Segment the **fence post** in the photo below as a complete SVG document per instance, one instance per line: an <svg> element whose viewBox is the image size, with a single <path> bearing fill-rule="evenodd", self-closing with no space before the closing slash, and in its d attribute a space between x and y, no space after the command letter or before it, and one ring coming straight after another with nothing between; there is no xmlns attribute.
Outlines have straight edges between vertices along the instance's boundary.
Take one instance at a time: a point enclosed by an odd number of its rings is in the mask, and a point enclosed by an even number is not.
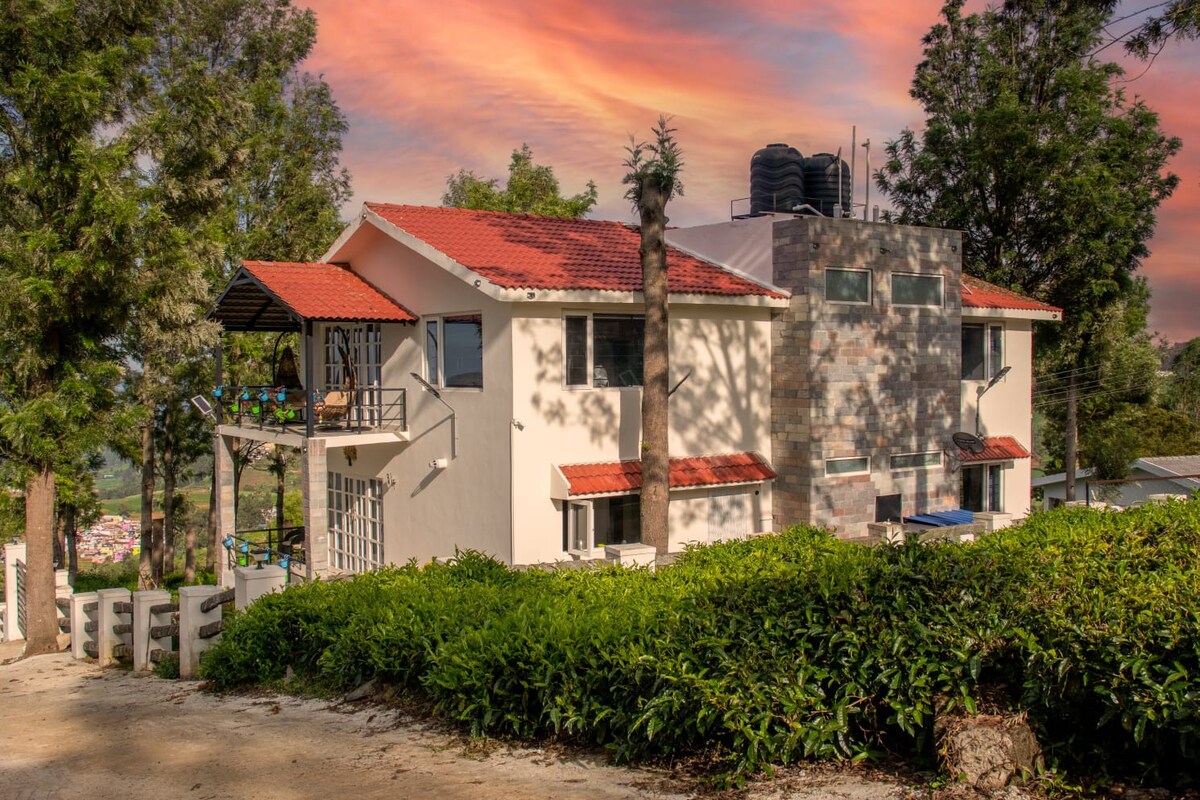
<svg viewBox="0 0 1200 800"><path fill-rule="evenodd" d="M205 602L226 591L220 586L184 586L179 589L179 676L183 679L196 678L201 654L211 648L216 641L215 637L201 638L201 627L222 621L222 607L217 605L207 612L201 609Z"/></svg>
<svg viewBox="0 0 1200 800"><path fill-rule="evenodd" d="M170 604L170 592L163 590L136 591L133 595L133 670L139 671L151 668L150 655L151 650L156 648L172 651L170 635L165 637L154 638L151 634L151 627L156 624L151 608L158 605Z"/></svg>
<svg viewBox="0 0 1200 800"><path fill-rule="evenodd" d="M73 593L73 588L69 585L68 571L64 569L55 571L55 583L56 615L59 633L59 645L60 649L70 646L71 636L70 618L69 609L69 600Z"/></svg>
<svg viewBox="0 0 1200 800"><path fill-rule="evenodd" d="M116 633L114 627L123 623L124 613L119 612L116 606L119 603L129 603L131 596L130 590L123 588L110 588L98 590L98 611L97 658L100 666L107 666L114 663L118 660L116 648L122 645L130 645L132 638L131 633Z"/></svg>
<svg viewBox="0 0 1200 800"><path fill-rule="evenodd" d="M73 594L70 599L71 643L72 658L79 659L98 654L97 642L98 622L98 603L99 597L96 591L87 593Z"/></svg>
<svg viewBox="0 0 1200 800"><path fill-rule="evenodd" d="M263 565L259 567L235 567L234 574L235 606L238 610L242 610L263 595L283 590L287 582L287 570L277 565Z"/></svg>
<svg viewBox="0 0 1200 800"><path fill-rule="evenodd" d="M5 641L25 639L18 625L18 614L23 601L18 600L17 562L26 562L26 545L22 543L4 544L5 566L5 618L4 623Z"/></svg>

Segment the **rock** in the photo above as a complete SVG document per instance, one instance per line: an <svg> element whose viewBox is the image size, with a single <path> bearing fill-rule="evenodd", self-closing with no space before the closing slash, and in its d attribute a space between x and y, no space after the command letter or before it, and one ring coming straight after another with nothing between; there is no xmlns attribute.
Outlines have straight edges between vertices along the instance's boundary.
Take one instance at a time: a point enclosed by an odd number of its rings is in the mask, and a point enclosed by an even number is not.
<svg viewBox="0 0 1200 800"><path fill-rule="evenodd" d="M378 685L375 679L371 679L351 690L345 697L346 702L355 702L372 698L378 691Z"/></svg>
<svg viewBox="0 0 1200 800"><path fill-rule="evenodd" d="M979 791L990 792L1001 790L1015 780L1039 770L1043 764L1040 746L1023 713L1009 716L989 715L939 717L935 724L935 732L939 739L939 753L945 770Z"/></svg>

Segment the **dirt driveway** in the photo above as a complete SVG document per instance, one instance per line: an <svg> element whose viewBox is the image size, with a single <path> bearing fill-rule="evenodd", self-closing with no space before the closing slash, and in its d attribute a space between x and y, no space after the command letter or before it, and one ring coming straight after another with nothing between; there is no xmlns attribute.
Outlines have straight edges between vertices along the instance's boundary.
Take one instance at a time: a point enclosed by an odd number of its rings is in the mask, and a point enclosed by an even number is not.
<svg viewBox="0 0 1200 800"><path fill-rule="evenodd" d="M481 749L383 707L276 696L217 696L199 690L199 683L168 681L78 662L62 654L25 659L0 666L0 800L48 800L54 798L101 798L218 800L356 800L414 798L559 798L566 800L694 797L695 789L662 772L611 767L602 755L553 754L540 750L491 746ZM855 800L891 800L922 795L898 782L871 780L857 772L795 771L783 780L757 784L746 798L851 798Z"/></svg>

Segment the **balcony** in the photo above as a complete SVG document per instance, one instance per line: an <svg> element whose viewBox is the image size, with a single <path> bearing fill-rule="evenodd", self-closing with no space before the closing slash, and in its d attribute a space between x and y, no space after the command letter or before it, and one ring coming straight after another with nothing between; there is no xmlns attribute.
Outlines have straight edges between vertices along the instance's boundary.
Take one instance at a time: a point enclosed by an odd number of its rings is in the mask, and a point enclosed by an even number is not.
<svg viewBox="0 0 1200 800"><path fill-rule="evenodd" d="M226 387L220 385L212 393L216 403L218 421L235 427L263 430L307 432L309 419L313 420L313 435L329 435L339 433L361 433L373 431L407 432L406 388L365 386L350 390L308 393L301 389L287 389L283 387L257 386Z"/></svg>

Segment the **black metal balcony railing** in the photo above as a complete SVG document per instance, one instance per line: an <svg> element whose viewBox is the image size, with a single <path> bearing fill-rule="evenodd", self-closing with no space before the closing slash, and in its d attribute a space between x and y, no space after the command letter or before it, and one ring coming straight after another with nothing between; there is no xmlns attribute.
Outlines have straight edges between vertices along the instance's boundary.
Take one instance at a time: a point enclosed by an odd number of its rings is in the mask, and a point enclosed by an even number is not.
<svg viewBox="0 0 1200 800"><path fill-rule="evenodd" d="M304 577L306 560L305 547L305 529L302 525L279 529L271 528L245 530L226 536L222 543L226 551L226 563L228 568L273 564L285 568L289 582L294 574L298 577Z"/></svg>
<svg viewBox="0 0 1200 800"><path fill-rule="evenodd" d="M368 385L349 390L335 390L307 393L301 389L265 386L218 386L212 393L217 402L222 420L241 426L270 427L306 427L311 415L316 429L327 431L407 430L406 407L406 389Z"/></svg>

